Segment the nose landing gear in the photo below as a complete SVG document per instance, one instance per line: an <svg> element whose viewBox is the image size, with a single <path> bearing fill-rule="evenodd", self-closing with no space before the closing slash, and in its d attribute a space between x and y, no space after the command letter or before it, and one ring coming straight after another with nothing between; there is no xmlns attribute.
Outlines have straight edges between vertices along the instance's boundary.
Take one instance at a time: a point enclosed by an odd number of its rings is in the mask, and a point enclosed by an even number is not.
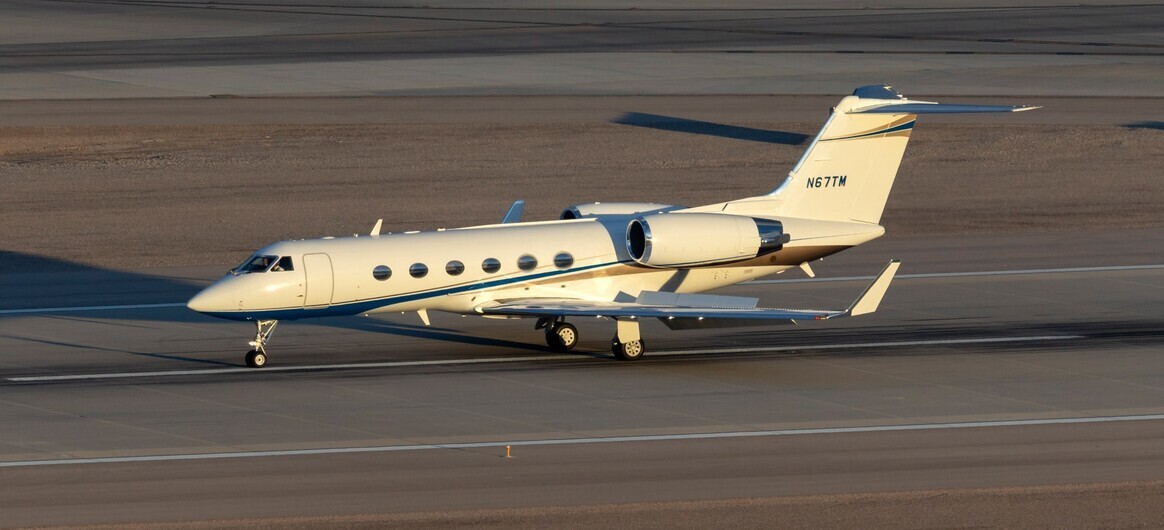
<svg viewBox="0 0 1164 530"><path fill-rule="evenodd" d="M248 343L255 349L248 351L245 357L245 361L248 367L255 368L261 368L265 366L267 361L267 357L264 346L269 340L278 322L277 320L256 320L256 335L254 340Z"/></svg>

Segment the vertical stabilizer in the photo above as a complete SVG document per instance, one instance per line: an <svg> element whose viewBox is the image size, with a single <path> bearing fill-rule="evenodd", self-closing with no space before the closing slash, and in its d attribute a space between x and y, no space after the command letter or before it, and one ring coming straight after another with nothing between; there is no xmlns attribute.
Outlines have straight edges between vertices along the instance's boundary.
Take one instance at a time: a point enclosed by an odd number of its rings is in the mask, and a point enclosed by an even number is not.
<svg viewBox="0 0 1164 530"><path fill-rule="evenodd" d="M908 100L888 85L872 85L859 88L835 106L828 120L786 179L769 197L780 199L775 214L798 218L879 223L918 114L945 113L1012 112L1037 108L1027 107L968 105L950 105Z"/></svg>

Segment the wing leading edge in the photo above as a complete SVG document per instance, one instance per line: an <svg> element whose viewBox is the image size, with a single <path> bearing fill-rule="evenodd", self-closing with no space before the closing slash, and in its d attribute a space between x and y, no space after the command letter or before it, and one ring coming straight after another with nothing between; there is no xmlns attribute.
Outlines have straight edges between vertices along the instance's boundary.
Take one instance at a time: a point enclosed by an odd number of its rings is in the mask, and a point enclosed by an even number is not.
<svg viewBox="0 0 1164 530"><path fill-rule="evenodd" d="M477 312L484 315L545 317L574 317L593 316L619 319L658 318L674 329L741 326L782 323L793 324L798 320L819 320L872 313L877 309L900 264L900 260L892 260L876 278L846 310L756 308L757 299L737 297L644 292L633 302L610 302L569 299L536 299L512 300L477 308Z"/></svg>

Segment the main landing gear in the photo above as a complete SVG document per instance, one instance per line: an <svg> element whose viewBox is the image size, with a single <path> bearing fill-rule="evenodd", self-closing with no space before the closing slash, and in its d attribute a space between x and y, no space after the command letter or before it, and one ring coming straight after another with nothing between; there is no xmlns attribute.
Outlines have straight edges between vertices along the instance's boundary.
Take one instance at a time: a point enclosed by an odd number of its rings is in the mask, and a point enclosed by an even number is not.
<svg viewBox="0 0 1164 530"><path fill-rule="evenodd" d="M545 329L545 335L547 344L552 350L563 352L568 351L574 348L578 341L578 332L576 327L566 322L563 316L554 318L539 318L537 323L535 329Z"/></svg>
<svg viewBox="0 0 1164 530"><path fill-rule="evenodd" d="M642 339L635 340L627 342L620 342L617 336L612 339L612 351L619 360L627 361L631 361L640 359L645 351L645 345Z"/></svg>
<svg viewBox="0 0 1164 530"><path fill-rule="evenodd" d="M645 345L639 333L639 324L636 318L617 319L617 332L611 343L612 352L618 359L628 361L640 359L645 351ZM552 350L563 352L571 350L577 344L579 336L577 328L566 322L564 317L544 317L538 319L535 329L544 329L547 343Z"/></svg>
<svg viewBox="0 0 1164 530"><path fill-rule="evenodd" d="M257 329L255 339L248 344L254 348L246 353L245 360L247 366L253 368L261 368L265 366L267 361L267 357L264 346L269 340L278 323L278 320L256 320L256 327Z"/></svg>
<svg viewBox="0 0 1164 530"><path fill-rule="evenodd" d="M617 319L617 328L615 337L612 340L612 351L618 360L628 361L639 360L645 352L645 345L640 335L639 328L639 321L632 317L627 319Z"/></svg>

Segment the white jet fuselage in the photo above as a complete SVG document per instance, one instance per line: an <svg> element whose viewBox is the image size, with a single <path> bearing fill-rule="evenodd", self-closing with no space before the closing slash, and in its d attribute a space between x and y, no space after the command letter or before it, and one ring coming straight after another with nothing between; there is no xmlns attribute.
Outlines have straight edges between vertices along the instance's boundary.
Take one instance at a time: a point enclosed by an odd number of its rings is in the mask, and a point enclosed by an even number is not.
<svg viewBox="0 0 1164 530"><path fill-rule="evenodd" d="M401 311L434 310L465 314L480 313L477 309L508 300L563 299L606 301L634 300L643 291L697 293L777 273L878 237L885 231L877 224L780 219L790 239L779 251L720 264L679 269L648 267L635 262L627 247L627 226L636 216L606 216L597 218L494 225L437 231L277 242L258 251L255 255L290 259L292 271L273 268L262 272L230 273L190 301L191 308L210 315L235 320L277 320ZM691 232L678 241L654 242L685 249L684 245L725 244L722 239ZM497 271L486 265L496 259Z"/></svg>

